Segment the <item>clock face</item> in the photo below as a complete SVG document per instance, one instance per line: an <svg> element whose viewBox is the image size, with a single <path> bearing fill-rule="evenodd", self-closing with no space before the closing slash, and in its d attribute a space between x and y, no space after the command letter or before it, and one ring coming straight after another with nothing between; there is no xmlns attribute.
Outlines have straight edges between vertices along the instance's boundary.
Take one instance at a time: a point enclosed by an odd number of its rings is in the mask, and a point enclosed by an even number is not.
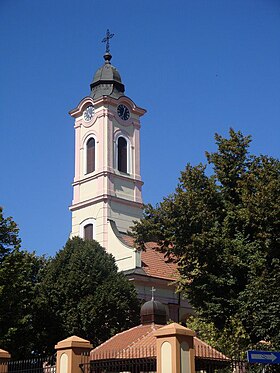
<svg viewBox="0 0 280 373"><path fill-rule="evenodd" d="M128 120L130 116L130 114L129 110L125 105L121 104L117 107L117 112L119 117L124 120Z"/></svg>
<svg viewBox="0 0 280 373"><path fill-rule="evenodd" d="M85 109L83 114L84 118L84 120L88 122L89 121L91 120L94 114L94 107L91 105L89 106Z"/></svg>

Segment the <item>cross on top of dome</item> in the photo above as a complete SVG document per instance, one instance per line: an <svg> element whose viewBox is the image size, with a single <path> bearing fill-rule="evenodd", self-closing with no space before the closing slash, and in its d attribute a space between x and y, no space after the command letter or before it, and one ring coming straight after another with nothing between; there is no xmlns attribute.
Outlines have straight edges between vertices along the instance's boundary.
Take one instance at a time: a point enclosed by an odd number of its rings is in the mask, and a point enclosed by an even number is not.
<svg viewBox="0 0 280 373"><path fill-rule="evenodd" d="M114 35L107 29L106 35L103 39L102 42L106 43L106 52L104 56L105 64L98 69L95 74L92 83L90 84L91 90L90 96L95 99L99 98L103 96L108 96L113 97L118 99L120 97L124 95L125 88L122 83L120 75L117 69L113 66L111 64L112 55L110 53L110 46L109 41Z"/></svg>
<svg viewBox="0 0 280 373"><path fill-rule="evenodd" d="M109 42L110 40L114 35L115 34L111 34L108 28L106 34L107 35L103 38L102 42L106 43L106 54L110 54L110 46Z"/></svg>

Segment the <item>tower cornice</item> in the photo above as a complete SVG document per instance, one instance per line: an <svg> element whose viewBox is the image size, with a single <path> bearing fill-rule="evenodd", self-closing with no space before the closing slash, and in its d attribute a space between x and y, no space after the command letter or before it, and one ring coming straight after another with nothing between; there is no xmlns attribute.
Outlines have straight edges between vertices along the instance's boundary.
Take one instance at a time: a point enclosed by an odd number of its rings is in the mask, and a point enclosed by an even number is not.
<svg viewBox="0 0 280 373"><path fill-rule="evenodd" d="M78 210L84 207L89 206L95 204L99 202L110 202L110 201L119 203L126 206L131 206L136 207L142 209L143 207L143 203L129 200L122 198L116 197L109 194L104 194L97 197L92 198L69 206L69 210L72 211Z"/></svg>
<svg viewBox="0 0 280 373"><path fill-rule="evenodd" d="M100 177L109 177L111 176L120 180L127 180L127 181L136 183L142 186L144 183L139 176L129 174L127 175L114 172L106 171L100 171L102 172L97 172L89 176L86 175L82 178L72 183L72 186L81 185L79 184L87 183L88 181L96 179Z"/></svg>

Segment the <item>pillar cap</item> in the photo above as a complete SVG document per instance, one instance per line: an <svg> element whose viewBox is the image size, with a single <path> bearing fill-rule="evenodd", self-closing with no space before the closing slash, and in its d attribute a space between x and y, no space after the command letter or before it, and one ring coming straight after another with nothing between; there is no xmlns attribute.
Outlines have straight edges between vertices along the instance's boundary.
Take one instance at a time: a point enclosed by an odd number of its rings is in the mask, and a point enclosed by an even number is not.
<svg viewBox="0 0 280 373"><path fill-rule="evenodd" d="M158 337L171 336L181 335L195 337L196 335L196 333L192 330L181 325L177 323L171 323L155 331L154 336Z"/></svg>
<svg viewBox="0 0 280 373"><path fill-rule="evenodd" d="M0 349L0 359L9 359L11 358L11 354L7 351L2 349Z"/></svg>
<svg viewBox="0 0 280 373"><path fill-rule="evenodd" d="M69 337L57 343L57 344L55 347L56 350L67 349L73 348L76 347L90 349L93 347L91 343L87 340L74 335L74 336Z"/></svg>

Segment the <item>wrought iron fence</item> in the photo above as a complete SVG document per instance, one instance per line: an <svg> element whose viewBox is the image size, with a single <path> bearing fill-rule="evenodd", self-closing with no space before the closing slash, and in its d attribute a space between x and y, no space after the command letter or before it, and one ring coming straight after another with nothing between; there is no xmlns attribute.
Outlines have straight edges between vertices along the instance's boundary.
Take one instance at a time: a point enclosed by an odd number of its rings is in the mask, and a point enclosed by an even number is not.
<svg viewBox="0 0 280 373"><path fill-rule="evenodd" d="M149 357L144 358L118 359L115 358L94 360L88 363L82 364L80 366L83 373L115 373L119 372L132 373L138 373L143 372L156 373L157 365L156 358ZM257 373L262 373L258 370L253 370L247 362L230 360L226 361L217 359L216 361L196 358L195 363L195 371L198 373L250 373L248 372Z"/></svg>
<svg viewBox="0 0 280 373"><path fill-rule="evenodd" d="M56 355L51 356L47 357L32 358L23 360L0 361L0 372L3 373L56 373Z"/></svg>
<svg viewBox="0 0 280 373"><path fill-rule="evenodd" d="M145 372L156 373L156 358L151 358L145 357L147 358L129 359L116 359L98 360L92 361L88 364L86 373L91 373L118 372L127 372L134 373Z"/></svg>
<svg viewBox="0 0 280 373"><path fill-rule="evenodd" d="M95 360L87 361L85 356L84 356L80 365L80 367L83 373L108 373L125 372L136 373L145 372L156 373L156 357L155 348L139 348L135 349L131 349L120 351L107 351L103 353L99 351L95 353L90 357Z"/></svg>
<svg viewBox="0 0 280 373"><path fill-rule="evenodd" d="M140 373L144 372L155 373L157 368L156 355L155 348L138 348L136 349L128 349L120 351L111 351L95 352L90 356L88 352L82 356L80 365L81 373L116 373L120 372L131 373ZM196 347L195 366L196 373L276 373L280 373L280 366L266 366L259 364L251 364L242 359L232 359L221 353L216 350L212 349L207 346L200 346L199 350Z"/></svg>
<svg viewBox="0 0 280 373"><path fill-rule="evenodd" d="M219 359L213 360L198 358L196 356L195 363L195 371L201 373L244 373L249 372L248 368L250 367L246 361L238 360L223 360Z"/></svg>
<svg viewBox="0 0 280 373"><path fill-rule="evenodd" d="M156 358L139 358L137 359L111 359L91 361L90 363L85 364L81 364L81 368L83 373L112 373L121 372L138 373L143 372L156 373Z"/></svg>
<svg viewBox="0 0 280 373"><path fill-rule="evenodd" d="M195 371L198 373L280 373L280 366L264 364L256 364L250 363L246 360L242 359L219 359L221 358L216 359L196 357L195 360Z"/></svg>
<svg viewBox="0 0 280 373"><path fill-rule="evenodd" d="M217 361L209 361L201 359L196 358L195 363L195 367L196 373L280 373L280 366L267 365L261 364L252 364L247 361L243 360L231 360L227 362Z"/></svg>

